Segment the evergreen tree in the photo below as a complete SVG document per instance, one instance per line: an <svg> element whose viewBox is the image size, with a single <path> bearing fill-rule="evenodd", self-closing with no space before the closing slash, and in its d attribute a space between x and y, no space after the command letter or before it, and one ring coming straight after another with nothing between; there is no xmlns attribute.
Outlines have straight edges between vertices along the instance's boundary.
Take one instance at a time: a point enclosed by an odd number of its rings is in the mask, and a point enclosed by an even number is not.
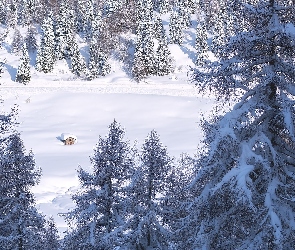
<svg viewBox="0 0 295 250"><path fill-rule="evenodd" d="M182 32L183 27L183 23L178 11L174 10L172 11L170 18L169 27L170 43L178 44L181 45L183 41L183 30Z"/></svg>
<svg viewBox="0 0 295 250"><path fill-rule="evenodd" d="M35 30L31 25L28 29L27 35L25 39L25 43L29 52L33 52L32 53L36 51L38 46L37 45L36 36L35 38L36 34L36 31Z"/></svg>
<svg viewBox="0 0 295 250"><path fill-rule="evenodd" d="M6 7L5 1L1 1L0 4L0 24L5 25L7 25L7 5Z"/></svg>
<svg viewBox="0 0 295 250"><path fill-rule="evenodd" d="M203 66L206 60L208 60L208 56L207 54L208 50L207 37L207 33L206 28L204 22L202 22L198 24L196 32L196 38L195 47L197 52L196 53L196 60L195 64L198 66Z"/></svg>
<svg viewBox="0 0 295 250"><path fill-rule="evenodd" d="M170 158L165 147L161 144L159 137L155 131L152 131L146 139L142 149L141 159L142 165L137 169L130 187L131 198L129 197L130 201L128 205L129 213L129 221L125 224L126 236L125 234L126 243L123 245L128 249L168 249L170 242L171 234L163 220L163 206L161 203L165 196L168 188L168 179L172 165L172 158Z"/></svg>
<svg viewBox="0 0 295 250"><path fill-rule="evenodd" d="M13 27L14 28L17 24L17 7L15 3L11 2L12 3L6 3L8 4L7 13L7 24L9 27Z"/></svg>
<svg viewBox="0 0 295 250"><path fill-rule="evenodd" d="M31 77L30 70L30 60L28 52L26 45L27 44L24 44L22 49L22 53L21 62L18 68L15 80L18 82L26 84L26 83L30 82Z"/></svg>
<svg viewBox="0 0 295 250"><path fill-rule="evenodd" d="M0 241L1 249L5 250L18 249L26 250L42 248L43 244L42 237L44 230L44 218L39 214L34 206L35 203L33 195L29 190L38 183L41 175L40 170L36 169L34 158L32 152L25 155L23 143L18 134L13 134L1 140L0 155L0 191L1 195L0 208Z"/></svg>
<svg viewBox="0 0 295 250"><path fill-rule="evenodd" d="M13 40L11 46L11 52L17 54L22 50L23 42L23 38L21 34L20 33L19 29L15 29L14 35L13 36Z"/></svg>
<svg viewBox="0 0 295 250"><path fill-rule="evenodd" d="M161 201L161 206L163 206L163 222L168 225L169 229L172 233L171 240L171 249L189 249L186 244L184 240L188 234L188 232L182 229L184 225L188 225L192 226L190 221L188 205L194 200L194 198L189 188L195 176L197 169L195 169L195 159L186 154L182 154L178 162L171 170L168 176L167 181L167 191L165 196Z"/></svg>
<svg viewBox="0 0 295 250"><path fill-rule="evenodd" d="M72 49L71 45L74 38L74 31L75 26L74 19L74 12L71 8L70 2L67 0L63 0L59 2L59 10L57 18L55 25L55 57L60 60L63 59L68 59L71 57L72 53Z"/></svg>
<svg viewBox="0 0 295 250"><path fill-rule="evenodd" d="M86 64L83 57L82 56L79 50L77 43L74 40L72 43L72 48L71 65L71 69L73 73L79 76L84 75L82 74L87 74L86 69Z"/></svg>
<svg viewBox="0 0 295 250"><path fill-rule="evenodd" d="M135 50L134 57L133 67L132 69L133 77L138 81L139 81L147 77L147 76L155 74L155 57L154 48L153 33L152 31L153 25L152 21L148 22L141 22L138 27L137 32L137 37Z"/></svg>
<svg viewBox="0 0 295 250"><path fill-rule="evenodd" d="M41 40L41 44L37 53L36 66L37 70L42 71L45 73L51 72L53 69L55 61L54 40L55 36L54 38L53 22L50 16L49 16L45 18L41 28L42 28L42 32L43 32Z"/></svg>
<svg viewBox="0 0 295 250"><path fill-rule="evenodd" d="M161 14L165 14L169 12L171 8L170 3L170 1L168 0L162 0L160 1L159 2L159 6L158 10L159 8L159 13Z"/></svg>
<svg viewBox="0 0 295 250"><path fill-rule="evenodd" d="M90 45L89 52L90 59L89 57L89 69L91 74L90 79L96 78L99 76L104 76L110 73L111 69L111 66L108 61L108 57L104 51L103 53L102 47L101 49L100 44L96 43L94 39Z"/></svg>
<svg viewBox="0 0 295 250"><path fill-rule="evenodd" d="M286 25L295 22L295 18L293 14L294 8L292 1L274 0L247 1L247 5L241 0L236 5L236 14L239 18L239 24L244 31L236 35L219 54L220 62L211 63L204 69L196 70L194 76L197 85L203 90L209 89L225 100L240 93L244 94L234 108L223 116L215 117L211 122L204 122L203 127L205 134L205 144L207 148L200 157L197 164L200 169L192 186L192 191L196 198L190 205L190 227L185 228L188 236L186 249L292 249L295 244L295 216L294 187L295 183L294 170L295 161L294 98L294 93L293 89L295 77L294 52L294 36L287 31Z"/></svg>
<svg viewBox="0 0 295 250"><path fill-rule="evenodd" d="M156 69L157 75L161 76L166 75L172 72L173 68L172 59L170 51L168 47L168 44L167 39L165 36L159 40L159 44L156 53L157 57L156 64Z"/></svg>
<svg viewBox="0 0 295 250"><path fill-rule="evenodd" d="M59 236L57 228L55 223L53 217L50 217L49 220L46 221L44 238L44 242L43 249L48 250L56 250L60 249Z"/></svg>
<svg viewBox="0 0 295 250"><path fill-rule="evenodd" d="M97 250L102 249L113 249L119 242L119 237L118 232L124 221L125 200L124 193L124 188L128 183L133 172L134 167L133 158L133 152L126 141L123 140L124 135L124 131L115 120L109 127L109 133L105 139L100 137L91 161L93 165L93 173L89 173L80 168L78 171L78 176L82 186L80 192L73 196L73 199L76 204L76 208L65 215L66 221L75 223L75 229L68 234L65 238L65 249L93 249Z"/></svg>
<svg viewBox="0 0 295 250"><path fill-rule="evenodd" d="M212 40L211 49L214 54L218 53L220 49L222 49L226 42L228 37L226 36L227 18L226 20L227 12L227 11L224 0L223 0L219 2L218 6L218 14L216 14L216 19L214 26L214 36Z"/></svg>
<svg viewBox="0 0 295 250"><path fill-rule="evenodd" d="M190 27L192 23L191 22L191 18L192 6L190 6L191 1L187 0L180 0L178 4L178 10L179 16L181 19L184 28L189 27Z"/></svg>

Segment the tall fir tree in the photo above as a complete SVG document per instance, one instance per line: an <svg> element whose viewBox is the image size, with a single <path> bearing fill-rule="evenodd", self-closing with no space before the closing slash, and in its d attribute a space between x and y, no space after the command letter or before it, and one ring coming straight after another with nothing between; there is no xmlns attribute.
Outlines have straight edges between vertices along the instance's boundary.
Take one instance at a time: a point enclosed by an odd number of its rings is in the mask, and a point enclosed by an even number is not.
<svg viewBox="0 0 295 250"><path fill-rule="evenodd" d="M89 173L80 168L78 171L78 176L82 187L80 191L72 197L76 204L76 208L65 215L66 221L75 223L75 229L68 234L65 238L65 249L87 249L91 250L108 249L112 249L119 244L119 237L118 233L120 228L124 222L125 201L124 192L124 188L128 183L134 171L133 152L129 145L129 143L123 140L125 132L115 120L109 127L109 132L104 140L101 136L94 151L94 156L90 158L93 165L93 173Z"/></svg>
<svg viewBox="0 0 295 250"><path fill-rule="evenodd" d="M207 33L205 24L204 22L200 22L197 27L196 30L196 39L195 43L196 55L196 60L195 62L196 66L203 66L206 60L208 60L208 55L207 53L209 49L207 42L208 36L207 38Z"/></svg>
<svg viewBox="0 0 295 250"><path fill-rule="evenodd" d="M25 153L23 143L18 134L13 134L1 140L0 155L0 192L1 196L0 217L0 242L2 250L20 249L25 250L42 248L43 244L44 223L44 219L42 215L38 213L37 209L34 207L35 203L33 195L30 189L38 183L41 175L40 170L36 168L34 157L32 151L28 154Z"/></svg>
<svg viewBox="0 0 295 250"><path fill-rule="evenodd" d="M61 245L59 241L59 234L54 220L53 217L50 217L47 221L46 219L45 228L44 239L43 244L45 244L41 247L46 250L57 250L61 249Z"/></svg>
<svg viewBox="0 0 295 250"><path fill-rule="evenodd" d="M74 16L74 12L71 5L71 2L67 0L61 0L59 3L59 9L55 24L55 56L57 60L65 59L69 59L71 57L72 53L72 42L74 38L75 27Z"/></svg>
<svg viewBox="0 0 295 250"><path fill-rule="evenodd" d="M89 47L89 65L88 65L90 72L90 79L96 78L100 76L104 76L110 73L111 69L111 66L108 61L108 57L106 53L107 52L104 52L100 46L100 44L96 42L96 39L93 39Z"/></svg>
<svg viewBox="0 0 295 250"><path fill-rule="evenodd" d="M51 15L50 15L44 19L41 29L42 29L42 34L41 43L39 48L37 52L36 65L37 70L47 73L51 72L53 69L55 61L55 50L54 52L55 46L54 41L55 39L53 25L53 21L51 17Z"/></svg>
<svg viewBox="0 0 295 250"><path fill-rule="evenodd" d="M37 48L38 48L36 38L36 33L37 33L34 27L32 26L31 25L28 29L27 34L25 38L25 41L28 51L32 53L36 52Z"/></svg>
<svg viewBox="0 0 295 250"><path fill-rule="evenodd" d="M79 48L76 41L74 39L72 42L71 48L72 46L71 64L71 71L75 74L79 76L87 75L86 69L87 70L85 61L83 57L80 52Z"/></svg>
<svg viewBox="0 0 295 250"><path fill-rule="evenodd" d="M15 29L14 35L13 36L13 40L11 46L11 52L16 54L18 55L22 50L23 42L24 44L23 38L19 30L20 29Z"/></svg>
<svg viewBox="0 0 295 250"><path fill-rule="evenodd" d="M164 36L159 40L159 44L157 49L156 52L157 57L155 70L157 75L161 76L166 75L172 72L173 70L173 59L172 59L170 51L168 47L168 44L166 36Z"/></svg>
<svg viewBox="0 0 295 250"><path fill-rule="evenodd" d="M150 0L140 0L137 4L137 17L138 23L136 33L137 39L136 37L136 42L132 72L133 76L136 81L139 81L146 78L147 76L155 74L155 61L153 28L154 27L153 18L153 2Z"/></svg>
<svg viewBox="0 0 295 250"><path fill-rule="evenodd" d="M30 82L31 77L30 68L30 59L26 44L24 44L22 49L22 53L21 62L18 68L16 76L15 81L26 84L29 82Z"/></svg>
<svg viewBox="0 0 295 250"><path fill-rule="evenodd" d="M227 100L231 97L243 94L240 100L227 114L215 118L209 122L204 122L203 127L205 138L204 142L207 147L198 160L197 164L200 169L193 184L192 191L196 198L190 205L190 227L186 229L188 237L186 241L188 245L185 249L292 249L295 244L295 195L294 191L295 179L294 175L295 169L295 136L294 83L295 77L294 52L294 36L288 32L286 28L289 23L295 24L294 9L293 1L273 0L257 0L255 1L237 1L236 6L236 12L243 32L238 33L218 54L221 59L219 63L213 62L207 65L205 69L195 70L194 79L201 90L211 90L220 98Z"/></svg>
<svg viewBox="0 0 295 250"><path fill-rule="evenodd" d="M130 202L128 204L129 219L125 225L126 234L124 246L128 249L160 249L164 250L169 248L171 236L171 233L163 221L163 206L161 202L164 198L168 189L168 177L171 171L173 165L172 161L173 159L169 157L167 150L162 144L157 133L153 130L146 139L142 149L141 158L141 165L136 172L130 186L129 195Z"/></svg>
<svg viewBox="0 0 295 250"><path fill-rule="evenodd" d="M169 28L170 43L177 44L181 45L183 41L183 23L178 10L173 10L170 17Z"/></svg>

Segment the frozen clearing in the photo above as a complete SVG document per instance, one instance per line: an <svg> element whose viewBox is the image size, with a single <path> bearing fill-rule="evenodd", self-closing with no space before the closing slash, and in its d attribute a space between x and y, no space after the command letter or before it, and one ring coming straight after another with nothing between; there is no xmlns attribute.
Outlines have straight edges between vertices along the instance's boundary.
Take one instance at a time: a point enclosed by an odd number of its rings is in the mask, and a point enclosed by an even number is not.
<svg viewBox="0 0 295 250"><path fill-rule="evenodd" d="M169 154L177 158L182 152L195 154L202 135L199 125L199 121L203 112L207 117L213 105L212 99L199 96L193 85L189 84L158 84L150 83L102 84L97 84L81 82L71 82L71 85L51 82L47 85L43 84L25 86L13 83L0 86L0 95L5 101L5 111L16 102L20 108L19 120L20 124L18 128L27 150L32 149L35 155L37 165L42 168L43 174L40 184L33 189L37 200L37 208L47 216L52 215L55 219L61 233L66 229L66 222L57 214L64 212L73 207L71 196L79 184L76 171L79 165L90 171L91 167L89 158L93 153L93 148L98 140L99 135L104 137L107 133L109 124L115 119L126 129L126 137L132 144L137 140L137 147L140 148L145 138L152 129L156 130L160 136L162 142L168 149ZM77 136L79 143L66 147L58 138L63 133L71 133Z"/></svg>

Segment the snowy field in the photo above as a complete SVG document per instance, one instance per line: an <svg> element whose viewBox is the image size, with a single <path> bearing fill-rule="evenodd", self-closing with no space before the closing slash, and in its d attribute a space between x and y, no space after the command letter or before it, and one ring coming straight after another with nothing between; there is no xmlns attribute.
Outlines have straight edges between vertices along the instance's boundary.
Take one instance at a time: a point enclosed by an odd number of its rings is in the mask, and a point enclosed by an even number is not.
<svg viewBox="0 0 295 250"><path fill-rule="evenodd" d="M50 81L50 86L31 83L28 87L13 83L0 86L0 92L7 111L15 102L20 106L19 120L20 124L18 128L27 150L32 149L35 155L37 165L42 168L43 174L40 184L33 189L37 200L37 208L47 216L52 215L55 219L61 233L66 229L66 224L58 214L64 212L73 207L71 196L79 186L76 170L80 164L86 170L91 170L89 158L93 153L93 148L98 140L99 135L103 136L107 134L109 124L115 119L126 129L126 137L132 144L137 140L137 147L140 148L145 138L152 129L156 130L159 134L163 144L167 146L169 154L176 158L183 152L195 154L202 135L199 125L199 121L202 114L208 116L213 105L212 99L199 96L193 84L172 82L164 84L156 83L137 83L131 82L119 85L119 83L94 85L90 83L80 82L74 82L74 86L66 87L69 82L63 82L63 87ZM78 138L78 143L71 146L65 146L58 138L63 133L74 133Z"/></svg>

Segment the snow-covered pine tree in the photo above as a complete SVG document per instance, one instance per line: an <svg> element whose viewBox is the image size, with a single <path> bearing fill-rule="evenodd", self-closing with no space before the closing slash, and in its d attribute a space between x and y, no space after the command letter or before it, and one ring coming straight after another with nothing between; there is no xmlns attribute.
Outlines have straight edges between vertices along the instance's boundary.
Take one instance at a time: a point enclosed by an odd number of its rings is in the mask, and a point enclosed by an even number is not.
<svg viewBox="0 0 295 250"><path fill-rule="evenodd" d="M30 61L29 54L27 49L26 44L24 44L22 50L22 55L20 64L18 68L16 76L15 81L25 84L29 83L31 78L30 67Z"/></svg>
<svg viewBox="0 0 295 250"><path fill-rule="evenodd" d="M215 13L216 19L214 24L213 33L214 31L214 36L212 40L211 49L212 52L216 54L225 44L227 41L226 31L227 23L227 14L228 16L225 0L221 0L218 4L217 11L218 11L216 15Z"/></svg>
<svg viewBox="0 0 295 250"><path fill-rule="evenodd" d="M171 233L163 220L163 205L161 202L165 197L169 184L167 180L173 165L173 159L168 155L167 150L162 144L157 133L153 130L146 139L142 148L141 159L141 164L136 171L130 186L127 199L129 199L127 210L129 213L129 219L125 224L125 236L124 249L159 249L164 250L170 246Z"/></svg>
<svg viewBox="0 0 295 250"><path fill-rule="evenodd" d="M295 79L294 48L294 35L288 31L289 24L295 24L294 5L293 1L277 0L257 0L253 1L236 1L236 14L244 31L236 35L219 54L221 61L208 64L205 69L195 70L194 79L201 90L210 90L217 94L219 98L227 99L238 94L243 93L242 99L228 113L203 124L205 135L204 142L207 148L198 160L199 171L191 189L196 197L190 206L191 216L189 220L193 226L185 228L188 236L186 249L293 249L295 244L295 135L294 85Z"/></svg>
<svg viewBox="0 0 295 250"><path fill-rule="evenodd" d="M82 33L84 37L87 41L92 41L90 40L94 37L92 36L97 36L99 32L99 28L101 23L101 14L100 10L98 13L96 6L96 4L94 0L89 0L85 1L79 0L78 3L77 17L76 26L77 31Z"/></svg>
<svg viewBox="0 0 295 250"><path fill-rule="evenodd" d="M191 20L192 6L189 5L193 2L189 0L181 0L179 1L178 2L178 9L179 17L180 17L184 28L190 27L192 23L191 24Z"/></svg>
<svg viewBox="0 0 295 250"><path fill-rule="evenodd" d="M94 151L94 156L90 158L93 165L93 173L89 173L80 168L78 171L78 176L82 187L78 193L73 196L73 200L76 204L76 208L64 216L69 223L74 222L75 229L68 234L65 238L65 249L75 249L102 250L113 249L119 242L120 238L118 234L120 228L124 222L125 201L124 192L124 188L128 183L134 171L134 153L128 142L124 140L124 131L115 120L109 127L109 132L106 138L99 137L99 140Z"/></svg>
<svg viewBox="0 0 295 250"><path fill-rule="evenodd" d="M153 30L154 26L153 21L153 2L150 0L141 0L137 2L137 21L138 23L136 33L137 36L136 41L132 71L133 76L136 81L139 81L147 77L147 76L155 74L155 62L154 43L153 38L154 40Z"/></svg>
<svg viewBox="0 0 295 250"><path fill-rule="evenodd" d="M38 213L37 209L34 207L35 203L33 195L30 190L34 186L38 183L41 175L40 170L36 168L33 153L26 154L24 148L23 143L18 134L11 134L9 137L1 138L0 151L0 193L1 197L0 216L0 241L1 249L5 250L18 249L26 250L33 249L41 249L43 245L44 219L42 215Z"/></svg>
<svg viewBox="0 0 295 250"><path fill-rule="evenodd" d="M50 15L44 19L41 29L43 34L42 33L41 43L39 48L37 52L36 65L37 70L42 71L45 73L51 72L53 69L55 61L55 53L54 49L55 49L54 41L55 39L53 27L53 21Z"/></svg>
<svg viewBox="0 0 295 250"><path fill-rule="evenodd" d="M156 15L154 19L153 27L154 35L155 38L160 40L161 39L166 36L162 20L160 16L158 15Z"/></svg>
<svg viewBox="0 0 295 250"><path fill-rule="evenodd" d="M29 52L33 53L36 52L38 46L37 45L36 37L35 37L36 35L36 31L34 27L32 26L31 25L28 29L27 34L25 39L25 43Z"/></svg>
<svg viewBox="0 0 295 250"><path fill-rule="evenodd" d="M108 57L106 53L100 48L100 44L97 43L95 39L93 39L89 47L89 63L88 67L90 71L91 74L90 79L96 78L99 76L104 76L110 73L111 69L111 66L108 61Z"/></svg>
<svg viewBox="0 0 295 250"><path fill-rule="evenodd" d="M186 225L190 223L189 218L189 211L188 206L194 199L189 187L190 187L192 181L195 177L196 172L195 163L195 159L186 154L182 154L179 159L177 163L171 170L168 176L167 181L167 191L161 202L163 212L162 214L164 222L172 233L171 242L171 249L188 249L183 241L186 237L187 233L185 230L181 230L185 224Z"/></svg>
<svg viewBox="0 0 295 250"><path fill-rule="evenodd" d="M132 72L134 79L137 81L144 79L150 75L156 74L155 73L155 61L154 44L152 32L152 29L153 25L151 20L150 22L140 23L138 27L137 34L137 38L136 42Z"/></svg>
<svg viewBox="0 0 295 250"><path fill-rule="evenodd" d="M60 242L59 241L59 234L54 220L53 217L50 217L47 221L46 219L44 238L44 242L43 249L48 250L59 250L61 246Z"/></svg>
<svg viewBox="0 0 295 250"><path fill-rule="evenodd" d="M71 71L75 74L79 76L85 75L87 74L86 70L87 70L85 61L83 57L80 52L77 42L74 39L72 42L71 49L72 47L71 58Z"/></svg>
<svg viewBox="0 0 295 250"><path fill-rule="evenodd" d="M165 35L159 40L159 44L156 53L157 57L156 55L157 60L156 61L156 65L155 70L157 75L161 76L166 75L172 72L173 70L173 62L170 51L168 47L168 44L166 36Z"/></svg>
<svg viewBox="0 0 295 250"><path fill-rule="evenodd" d="M168 0L160 0L159 2L158 9L160 14L165 14L169 12L171 8L170 1Z"/></svg>
<svg viewBox="0 0 295 250"><path fill-rule="evenodd" d="M183 30L182 32L183 27L183 23L178 10L173 10L170 17L169 28L170 43L178 44L181 45L183 41Z"/></svg>
<svg viewBox="0 0 295 250"><path fill-rule="evenodd" d="M13 36L13 40L11 46L11 52L17 54L18 56L18 53L22 50L23 42L24 44L23 38L19 30L20 29L15 29L14 35Z"/></svg>
<svg viewBox="0 0 295 250"><path fill-rule="evenodd" d="M6 1L1 1L0 4L0 24L5 25L7 25L7 6L5 2Z"/></svg>
<svg viewBox="0 0 295 250"><path fill-rule="evenodd" d="M17 24L17 7L15 3L13 2L9 2L11 3L7 3L8 7L7 10L7 14L6 18L8 27L12 27L14 28Z"/></svg>
<svg viewBox="0 0 295 250"><path fill-rule="evenodd" d="M204 22L200 22L197 27L196 30L196 39L195 43L196 55L196 60L195 62L196 66L203 66L208 57L207 53L209 49L208 47L207 40L208 39L207 34L206 27Z"/></svg>
<svg viewBox="0 0 295 250"><path fill-rule="evenodd" d="M59 3L59 10L56 21L55 26L55 58L59 60L64 59L69 59L71 55L71 42L73 41L74 37L75 25L74 20L74 12L71 7L71 2L68 0L61 0Z"/></svg>

